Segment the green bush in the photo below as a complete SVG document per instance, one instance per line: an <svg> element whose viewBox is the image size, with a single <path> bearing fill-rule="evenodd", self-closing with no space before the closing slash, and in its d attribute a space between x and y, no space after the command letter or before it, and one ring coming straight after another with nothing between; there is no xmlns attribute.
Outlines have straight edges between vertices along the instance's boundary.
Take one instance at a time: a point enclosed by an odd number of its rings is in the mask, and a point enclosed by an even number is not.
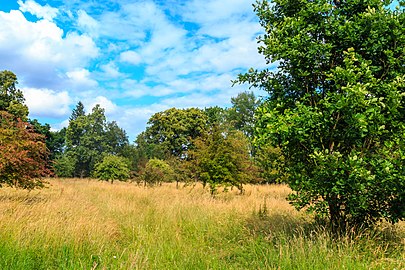
<svg viewBox="0 0 405 270"><path fill-rule="evenodd" d="M141 177L145 184L154 185L160 184L163 182L173 182L174 180L174 171L170 165L164 161L159 159L150 159L147 163Z"/></svg>
<svg viewBox="0 0 405 270"><path fill-rule="evenodd" d="M130 170L128 166L128 162L125 158L117 156L111 155L106 155L100 163L96 164L94 173L95 177L101 180L110 181L112 184L114 180L124 181L130 178Z"/></svg>
<svg viewBox="0 0 405 270"><path fill-rule="evenodd" d="M241 131L229 130L225 127L220 127L216 126L202 138L198 139L194 142L195 146L190 156L195 164L195 173L198 179L202 182L205 187L208 184L211 194L215 194L219 186L228 187L236 187L243 193L243 184L249 183L257 181L257 168L253 163L249 154L249 142L247 138Z"/></svg>

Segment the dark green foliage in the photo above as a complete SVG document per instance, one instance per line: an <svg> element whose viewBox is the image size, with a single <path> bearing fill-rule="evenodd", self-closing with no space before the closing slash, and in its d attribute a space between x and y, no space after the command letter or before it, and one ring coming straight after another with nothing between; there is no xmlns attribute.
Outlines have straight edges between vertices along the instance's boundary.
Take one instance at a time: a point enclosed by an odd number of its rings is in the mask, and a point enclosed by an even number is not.
<svg viewBox="0 0 405 270"><path fill-rule="evenodd" d="M46 143L48 148L50 151L50 159L53 160L57 157L63 154L63 153L65 149L65 144L66 128L62 128L61 130L57 131L50 131L50 137L46 139Z"/></svg>
<svg viewBox="0 0 405 270"><path fill-rule="evenodd" d="M215 107L209 107L204 109L204 112L207 116L207 125L208 127L212 127L215 125L219 125L223 124L227 121L228 115L228 110L217 106L213 106Z"/></svg>
<svg viewBox="0 0 405 270"><path fill-rule="evenodd" d="M149 143L149 140L146 135L146 132L141 132L137 137L135 141L137 152L138 157L139 155L139 159L145 159L147 160L151 158L165 159L168 155L167 150L165 144L161 144Z"/></svg>
<svg viewBox="0 0 405 270"><path fill-rule="evenodd" d="M235 97L231 98L232 107L228 110L228 114L227 118L231 125L236 129L242 131L250 140L253 136L255 122L254 115L257 108L259 104L259 102L256 98L253 92L242 92Z"/></svg>
<svg viewBox="0 0 405 270"><path fill-rule="evenodd" d="M173 156L183 158L187 151L192 145L192 140L200 136L205 131L207 120L207 116L202 110L194 108L184 109L179 109L174 108L154 114L148 121L148 126L145 132L141 134L137 141L138 146L147 145L146 149L148 157L159 155L154 154L155 151L164 152L163 156L168 157Z"/></svg>
<svg viewBox="0 0 405 270"><path fill-rule="evenodd" d="M259 53L264 55L268 63L278 63L278 69L258 71L251 69L248 74L240 75L239 82L247 82L256 87L260 87L268 91L270 97L257 111L256 143L260 146L271 144L280 148L283 158L283 168L289 184L296 193L291 196L292 203L299 209L306 207L320 215L328 216L333 230L369 225L382 218L395 222L405 218L405 197L404 150L405 122L404 100L405 78L405 15L403 11L404 1L399 1L403 8L395 11L385 6L393 2L376 0L365 1L359 0L343 1L338 5L326 0L316 1L274 0L271 5L266 1L258 1L254 8L266 33L260 39Z"/></svg>
<svg viewBox="0 0 405 270"><path fill-rule="evenodd" d="M260 169L260 176L262 183L281 183L285 182L285 177L282 172L284 171L279 167L283 165L283 158L281 152L279 148L268 144L269 145L264 145L256 149L254 158L255 162Z"/></svg>
<svg viewBox="0 0 405 270"><path fill-rule="evenodd" d="M69 121L73 121L77 119L77 118L81 116L85 116L86 115L84 106L82 102L80 101L79 101L75 108L75 110L74 108L70 117L69 116Z"/></svg>
<svg viewBox="0 0 405 270"><path fill-rule="evenodd" d="M104 111L99 105L95 106L90 114L84 116L84 109L79 102L70 119L69 125L66 131L66 149L64 153L64 157L58 160L59 164L59 174L66 176L70 174L70 165L74 163L73 177L87 177L91 175L94 169L95 164L101 162L103 155L118 155L122 156L127 154L130 155L129 143L125 132L114 122L108 123L105 116ZM60 171L63 168L69 169L65 172Z"/></svg>
<svg viewBox="0 0 405 270"><path fill-rule="evenodd" d="M77 161L74 156L68 153L64 153L66 154L60 155L54 160L53 165L53 169L56 176L66 178L73 177L75 172L75 167L77 163Z"/></svg>
<svg viewBox="0 0 405 270"><path fill-rule="evenodd" d="M243 184L253 181L257 173L257 169L250 159L249 150L249 143L245 135L241 131L223 129L218 126L214 126L207 134L195 140L195 147L191 153L191 159L195 166L194 170L197 177L202 182L204 186L208 184L213 195L216 191L219 186L229 187L237 187L242 193L243 189Z"/></svg>
<svg viewBox="0 0 405 270"><path fill-rule="evenodd" d="M128 137L125 131L121 128L118 125L115 121L111 121L113 122L108 122L106 125L105 140L106 140L110 149L109 152L114 155L124 155L129 144Z"/></svg>
<svg viewBox="0 0 405 270"><path fill-rule="evenodd" d="M18 84L17 77L13 72L5 70L0 72L0 111L5 111L26 122L28 114L28 107L24 103L25 100L22 91L15 86Z"/></svg>
<svg viewBox="0 0 405 270"><path fill-rule="evenodd" d="M130 172L128 164L128 160L122 157L111 155L106 155L100 163L96 164L94 174L95 177L101 180L107 181L111 181L112 184L114 180L124 181L130 178Z"/></svg>
<svg viewBox="0 0 405 270"><path fill-rule="evenodd" d="M37 133L41 134L45 137L45 141L47 148L49 151L49 161L53 161L55 158L63 153L63 149L65 144L65 138L66 128L63 128L59 131L51 131L51 128L49 124L42 124L36 119L29 119L29 121L28 121L33 127Z"/></svg>
<svg viewBox="0 0 405 270"><path fill-rule="evenodd" d="M153 158L149 160L146 164L141 177L145 184L152 185L157 185L162 183L163 182L173 182L174 180L174 172L170 165L163 160Z"/></svg>

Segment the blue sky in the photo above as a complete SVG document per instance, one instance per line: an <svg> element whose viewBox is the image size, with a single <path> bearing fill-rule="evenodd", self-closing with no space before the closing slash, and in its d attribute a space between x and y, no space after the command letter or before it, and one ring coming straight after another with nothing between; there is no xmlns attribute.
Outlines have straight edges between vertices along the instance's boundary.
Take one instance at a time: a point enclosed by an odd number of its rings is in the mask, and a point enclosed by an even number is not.
<svg viewBox="0 0 405 270"><path fill-rule="evenodd" d="M263 68L266 62L257 52L257 37L262 31L259 25L250 0L153 0L148 1L120 0L96 1L68 0L37 1L29 0L0 0L0 70L11 70L18 76L20 88L24 93L31 117L50 124L56 129L66 125L72 109L79 100L84 103L88 112L96 103L104 107L109 121L115 120L126 130L131 140L145 128L147 120L153 113L173 107L177 108L219 106L225 107L230 105L230 98L249 88L244 86L231 87L231 82L239 73L247 71L250 67Z"/></svg>

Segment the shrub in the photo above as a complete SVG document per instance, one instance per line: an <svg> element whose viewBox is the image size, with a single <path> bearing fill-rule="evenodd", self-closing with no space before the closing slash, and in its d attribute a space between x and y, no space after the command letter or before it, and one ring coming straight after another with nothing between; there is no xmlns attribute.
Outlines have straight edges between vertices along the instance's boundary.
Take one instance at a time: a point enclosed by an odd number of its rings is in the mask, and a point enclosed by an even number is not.
<svg viewBox="0 0 405 270"><path fill-rule="evenodd" d="M128 162L125 158L117 156L112 155L108 155L103 158L103 160L97 164L96 164L94 173L95 177L101 180L107 181L111 181L112 184L114 180L124 181L130 178L130 172Z"/></svg>
<svg viewBox="0 0 405 270"><path fill-rule="evenodd" d="M145 184L154 185L160 184L163 182L173 182L174 180L174 171L170 165L164 161L159 159L150 159L147 163L143 172L142 176L142 180L144 180Z"/></svg>

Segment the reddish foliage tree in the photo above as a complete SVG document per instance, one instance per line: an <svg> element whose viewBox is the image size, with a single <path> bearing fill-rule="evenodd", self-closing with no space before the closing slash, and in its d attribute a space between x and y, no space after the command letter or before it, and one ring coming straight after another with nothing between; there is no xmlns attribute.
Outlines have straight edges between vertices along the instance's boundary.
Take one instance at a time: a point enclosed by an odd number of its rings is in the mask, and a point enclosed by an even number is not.
<svg viewBox="0 0 405 270"><path fill-rule="evenodd" d="M46 167L46 160L48 156L48 152L44 140L44 136L35 132L31 125L16 118L12 115L4 111L0 111L0 187L3 185L26 189L31 189L44 186L41 178L50 174L50 172Z"/></svg>

